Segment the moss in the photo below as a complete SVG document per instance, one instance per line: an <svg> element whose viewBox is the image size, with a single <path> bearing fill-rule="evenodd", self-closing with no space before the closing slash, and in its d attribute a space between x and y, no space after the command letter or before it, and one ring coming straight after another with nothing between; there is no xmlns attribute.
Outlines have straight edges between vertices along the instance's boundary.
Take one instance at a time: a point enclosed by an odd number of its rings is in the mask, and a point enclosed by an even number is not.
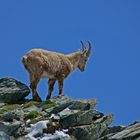
<svg viewBox="0 0 140 140"><path fill-rule="evenodd" d="M25 118L26 119L32 119L37 117L38 115L39 117L39 113L37 111L33 111L29 113L28 113Z"/></svg>
<svg viewBox="0 0 140 140"><path fill-rule="evenodd" d="M0 114L4 114L5 112L5 110L4 109L0 109Z"/></svg>
<svg viewBox="0 0 140 140"><path fill-rule="evenodd" d="M11 105L6 105L3 109L7 111L9 111L19 108L19 105L17 104L9 104Z"/></svg>
<svg viewBox="0 0 140 140"><path fill-rule="evenodd" d="M46 109L52 108L50 107L55 107L55 104L51 103L52 104L46 104L41 107L45 110Z"/></svg>
<svg viewBox="0 0 140 140"><path fill-rule="evenodd" d="M34 105L38 106L39 104L39 102L35 101L31 101L29 102L24 105L24 108L27 108L33 105Z"/></svg>

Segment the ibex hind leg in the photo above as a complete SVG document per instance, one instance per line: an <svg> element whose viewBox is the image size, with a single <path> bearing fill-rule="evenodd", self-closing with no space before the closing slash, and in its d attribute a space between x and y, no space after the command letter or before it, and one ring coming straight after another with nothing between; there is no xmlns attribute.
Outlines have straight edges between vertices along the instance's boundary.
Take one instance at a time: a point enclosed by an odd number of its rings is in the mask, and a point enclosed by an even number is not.
<svg viewBox="0 0 140 140"><path fill-rule="evenodd" d="M36 89L37 87L37 85L40 79L38 78L33 77L35 76L30 76L30 87L32 90L32 97L34 101L38 101L41 102L42 101L38 94Z"/></svg>
<svg viewBox="0 0 140 140"><path fill-rule="evenodd" d="M51 98L52 91L53 91L56 80L54 79L49 79L48 82L48 86L49 86L48 90L48 94L46 98L46 100Z"/></svg>

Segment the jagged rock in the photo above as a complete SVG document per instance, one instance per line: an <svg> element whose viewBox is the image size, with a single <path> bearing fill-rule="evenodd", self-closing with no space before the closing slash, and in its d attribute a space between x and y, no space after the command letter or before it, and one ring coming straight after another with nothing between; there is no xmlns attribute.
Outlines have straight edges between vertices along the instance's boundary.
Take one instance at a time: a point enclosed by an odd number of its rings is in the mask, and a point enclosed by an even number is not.
<svg viewBox="0 0 140 140"><path fill-rule="evenodd" d="M93 122L97 124L100 123L105 123L106 125L111 124L113 120L112 121L113 117L113 114L108 114L110 115L104 116L100 118Z"/></svg>
<svg viewBox="0 0 140 140"><path fill-rule="evenodd" d="M73 111L68 108L65 109L58 113L58 115L61 117L59 118L63 118L70 115L74 113Z"/></svg>
<svg viewBox="0 0 140 140"><path fill-rule="evenodd" d="M79 111L75 113L69 115L60 119L60 124L63 129L64 127L64 129L69 127L82 125L91 124L93 119L94 114L93 110L89 110L87 111Z"/></svg>
<svg viewBox="0 0 140 140"><path fill-rule="evenodd" d="M91 109L91 105L89 103L85 103L80 101L75 101L73 104L68 107L69 109L74 110L84 110L82 111L87 110Z"/></svg>
<svg viewBox="0 0 140 140"><path fill-rule="evenodd" d="M103 117L106 119L102 119L104 120L100 123L96 123L98 124L94 123L89 125L83 125L69 128L69 134L74 136L74 138L75 136L77 140L97 140L108 127L108 126L112 121L112 117L114 116L110 115L107 117Z"/></svg>
<svg viewBox="0 0 140 140"><path fill-rule="evenodd" d="M1 123L0 121L0 131L4 131L6 134L10 135L14 135L14 134L21 125L21 122L17 122L19 121L16 122L12 124L6 123Z"/></svg>
<svg viewBox="0 0 140 140"><path fill-rule="evenodd" d="M10 140L10 136L5 133L6 132L0 131L0 140Z"/></svg>
<svg viewBox="0 0 140 140"><path fill-rule="evenodd" d="M102 140L106 140L104 139L111 140L139 140L140 138L140 122L135 122L137 123L134 123L126 127L126 128L119 132L115 133L114 133L110 135L109 134L99 139Z"/></svg>
<svg viewBox="0 0 140 140"><path fill-rule="evenodd" d="M28 96L30 92L29 88L24 84L12 78L3 78L1 79L0 80L0 102L12 103L16 103L20 102L24 100L26 96Z"/></svg>
<svg viewBox="0 0 140 140"><path fill-rule="evenodd" d="M124 130L126 127L122 126L114 126L112 127L108 127L104 132L101 137L102 138L97 139L99 140L103 140L107 139L107 138L112 136L117 133Z"/></svg>
<svg viewBox="0 0 140 140"><path fill-rule="evenodd" d="M52 114L56 114L60 112L66 108L73 104L73 101L69 101L71 102L68 102L61 104L58 106L54 107L52 111L51 110L50 114L54 113Z"/></svg>

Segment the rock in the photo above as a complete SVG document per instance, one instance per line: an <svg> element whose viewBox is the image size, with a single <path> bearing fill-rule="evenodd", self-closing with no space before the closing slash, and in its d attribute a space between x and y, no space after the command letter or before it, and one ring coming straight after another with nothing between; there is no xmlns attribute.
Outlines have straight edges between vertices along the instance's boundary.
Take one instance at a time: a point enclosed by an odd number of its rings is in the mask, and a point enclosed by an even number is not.
<svg viewBox="0 0 140 140"><path fill-rule="evenodd" d="M85 103L80 101L75 101L73 104L68 107L69 109L74 110L84 110L82 111L87 110L88 110L92 108L90 104L89 103Z"/></svg>
<svg viewBox="0 0 140 140"><path fill-rule="evenodd" d="M126 128L122 126L114 126L112 127L108 127L101 136L102 137L97 140L103 140L107 139L117 133L124 130Z"/></svg>
<svg viewBox="0 0 140 140"><path fill-rule="evenodd" d="M109 140L139 140L140 138L140 122L135 122L137 123L134 123L130 125L121 131L113 134L114 135L109 136L109 135L103 137L101 140L103 140L103 138L107 138Z"/></svg>
<svg viewBox="0 0 140 140"><path fill-rule="evenodd" d="M34 111L41 112L42 109L34 105L33 105L23 110L30 112Z"/></svg>
<svg viewBox="0 0 140 140"><path fill-rule="evenodd" d="M0 140L10 140L10 136L5 133L6 132L0 131Z"/></svg>
<svg viewBox="0 0 140 140"><path fill-rule="evenodd" d="M66 108L73 104L73 102L71 101L69 102L67 102L59 105L53 108L53 109L50 113L50 114L54 113L52 114L56 114L60 112Z"/></svg>
<svg viewBox="0 0 140 140"><path fill-rule="evenodd" d="M18 129L21 125L21 122L17 122L19 121L12 123L13 124L5 123L1 123L0 121L0 131L3 131L7 134L11 136L11 135L15 135L14 134Z"/></svg>
<svg viewBox="0 0 140 140"><path fill-rule="evenodd" d="M66 96L59 97L57 96L55 97L54 97L50 99L49 100L53 103L59 105L68 103L72 101L72 99L70 97Z"/></svg>
<svg viewBox="0 0 140 140"><path fill-rule="evenodd" d="M103 121L99 123L95 124L95 123L88 125L83 125L69 128L69 134L74 136L75 137L77 138L75 139L82 140L97 140L103 133L108 127L108 126L112 121L111 115L108 116L110 117L103 117L106 119L103 119Z"/></svg>
<svg viewBox="0 0 140 140"><path fill-rule="evenodd" d="M51 120L56 121L58 122L60 119L60 117L58 115L52 114L50 118Z"/></svg>
<svg viewBox="0 0 140 140"><path fill-rule="evenodd" d="M0 108L6 105L5 103L0 103Z"/></svg>
<svg viewBox="0 0 140 140"><path fill-rule="evenodd" d="M73 114L73 111L68 108L65 109L57 114L61 117L59 118L63 118L72 114Z"/></svg>
<svg viewBox="0 0 140 140"><path fill-rule="evenodd" d="M23 120L24 116L24 114L23 110L17 109L18 110L14 110L9 112L4 113L1 117L1 118L3 121L7 121L12 122L14 118L15 119L17 120L20 121L18 120Z"/></svg>
<svg viewBox="0 0 140 140"><path fill-rule="evenodd" d="M60 119L60 124L63 129L74 126L84 125L91 124L93 119L94 113L92 110L87 110L89 111L79 111L75 113L69 115Z"/></svg>
<svg viewBox="0 0 140 140"><path fill-rule="evenodd" d="M2 118L3 121L9 121L9 122L13 121L14 117L15 119L15 114L11 112L10 112L3 114L1 118Z"/></svg>
<svg viewBox="0 0 140 140"><path fill-rule="evenodd" d="M98 119L95 121L93 122L97 124L100 123L104 122L106 125L111 124L113 120L112 121L113 117L113 114L108 114L110 115L104 116L103 117Z"/></svg>
<svg viewBox="0 0 140 140"><path fill-rule="evenodd" d="M29 95L30 91L28 87L24 84L12 78L3 78L1 79L0 80L0 102L11 103L18 103L26 99L24 98Z"/></svg>

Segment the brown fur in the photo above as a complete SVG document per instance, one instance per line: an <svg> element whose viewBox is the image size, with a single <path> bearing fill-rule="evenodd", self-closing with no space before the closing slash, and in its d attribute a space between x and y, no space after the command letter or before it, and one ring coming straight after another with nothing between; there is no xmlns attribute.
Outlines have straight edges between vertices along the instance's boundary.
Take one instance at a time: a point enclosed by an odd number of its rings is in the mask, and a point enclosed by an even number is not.
<svg viewBox="0 0 140 140"><path fill-rule="evenodd" d="M30 86L32 90L33 96L33 100L41 100L36 90L38 82L39 82L41 78L49 78L48 83L49 86L47 99L51 97L51 93L52 93L55 82L58 80L59 88L59 93L60 97L62 95L63 83L64 79L76 68L78 67L81 71L84 71L85 63L86 65L87 57L86 57L83 62L83 58L85 58L84 52L78 51L74 53L67 55L62 54L41 49L34 49L30 51L26 54L26 55L22 57L22 61L24 65L26 70L28 71L29 75L30 82Z"/></svg>

